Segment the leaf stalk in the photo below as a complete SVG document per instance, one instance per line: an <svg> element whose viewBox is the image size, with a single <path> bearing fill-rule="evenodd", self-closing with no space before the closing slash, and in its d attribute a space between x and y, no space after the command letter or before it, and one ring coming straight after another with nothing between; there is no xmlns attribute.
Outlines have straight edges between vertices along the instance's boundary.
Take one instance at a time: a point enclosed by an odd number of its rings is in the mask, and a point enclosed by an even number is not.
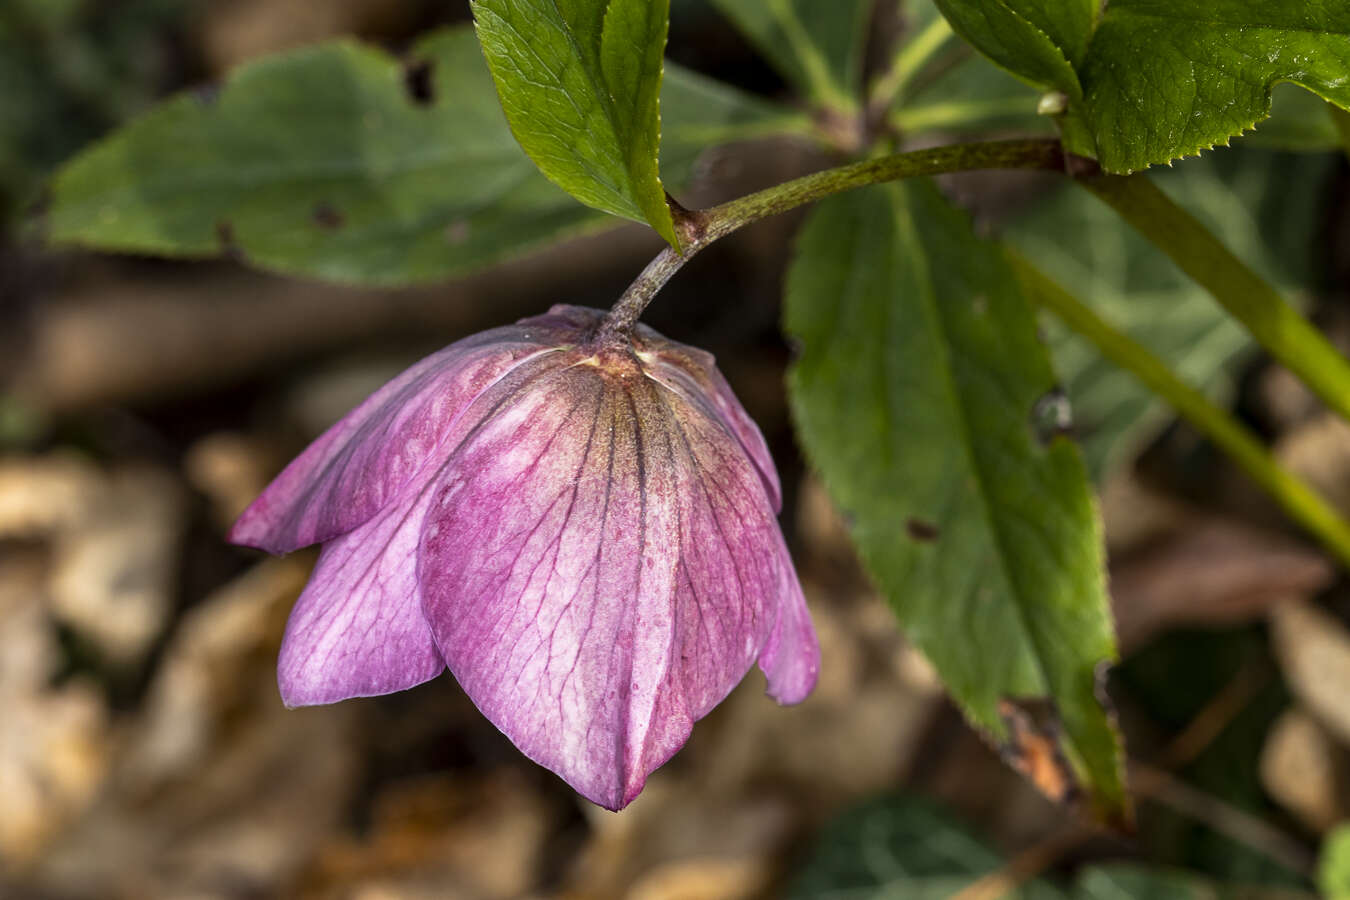
<svg viewBox="0 0 1350 900"><path fill-rule="evenodd" d="M1050 311L1072 330L1091 342L1107 359L1129 372L1229 455L1242 470L1273 497L1294 521L1315 537L1343 563L1350 566L1350 524L1307 484L1282 466L1252 432L1194 388L1181 381L1159 357L1099 317L1083 303L1020 256L1007 253L1030 301Z"/></svg>
<svg viewBox="0 0 1350 900"><path fill-rule="evenodd" d="M1268 283L1228 249L1205 226L1177 204L1147 177L1095 174L1075 181L1106 203L1215 298L1276 359L1300 378L1332 410L1350 421L1350 362L1305 318Z"/></svg>

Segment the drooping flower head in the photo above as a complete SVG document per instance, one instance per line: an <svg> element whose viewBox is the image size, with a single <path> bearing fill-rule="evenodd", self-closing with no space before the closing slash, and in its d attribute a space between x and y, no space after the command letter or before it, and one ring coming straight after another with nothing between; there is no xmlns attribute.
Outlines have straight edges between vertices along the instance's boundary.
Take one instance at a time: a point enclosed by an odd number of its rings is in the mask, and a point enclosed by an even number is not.
<svg viewBox="0 0 1350 900"><path fill-rule="evenodd" d="M230 540L279 554L321 542L320 559L289 620L279 659L279 685L288 706L319 704L406 689L449 669L479 709L529 757L552 770L593 802L614 810L631 803L651 773L682 747L693 727L759 662L772 697L786 704L802 701L814 686L820 653L799 584L775 517L781 502L778 478L763 438L705 352L666 339L642 325L631 336L602 334L600 311L557 305L549 313L464 339L420 362L379 390L307 448L239 518Z"/></svg>

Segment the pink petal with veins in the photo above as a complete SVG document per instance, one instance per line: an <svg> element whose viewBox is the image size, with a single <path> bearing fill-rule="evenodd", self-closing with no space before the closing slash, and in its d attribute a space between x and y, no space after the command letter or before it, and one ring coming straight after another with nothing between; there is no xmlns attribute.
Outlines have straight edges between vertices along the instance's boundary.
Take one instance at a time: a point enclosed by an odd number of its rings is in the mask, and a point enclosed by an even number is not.
<svg viewBox="0 0 1350 900"><path fill-rule="evenodd" d="M289 706L324 704L353 697L379 695L411 687L437 676L446 667L422 613L417 575L416 555L430 492L424 490L405 501L385 508L359 527L326 543L309 581L289 616L278 664L278 681L283 701Z"/></svg>
<svg viewBox="0 0 1350 900"><path fill-rule="evenodd" d="M800 596L762 475L712 403L693 403L651 378L634 355L603 351L544 378L491 418L448 459L423 539L420 577L427 617L450 669L480 709L528 756L555 771L588 799L614 810L632 801L651 773L687 741L693 722L716 706L765 652L774 696L799 699L814 681L819 653Z"/></svg>
<svg viewBox="0 0 1350 900"><path fill-rule="evenodd" d="M399 496L429 464L437 465L448 451L444 439L459 416L479 394L516 367L542 353L555 352L560 339L575 334L575 326L562 316L544 316L463 339L414 365L379 390L324 433L284 469L239 518L229 536L229 541L279 554L328 540L363 524Z"/></svg>

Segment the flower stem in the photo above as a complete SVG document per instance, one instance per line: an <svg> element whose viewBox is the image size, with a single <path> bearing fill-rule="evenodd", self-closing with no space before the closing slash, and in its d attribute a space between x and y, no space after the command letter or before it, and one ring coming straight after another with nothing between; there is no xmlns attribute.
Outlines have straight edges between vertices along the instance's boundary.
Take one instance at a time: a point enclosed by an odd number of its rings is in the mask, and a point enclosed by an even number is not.
<svg viewBox="0 0 1350 900"><path fill-rule="evenodd" d="M824 197L865 186L915 176L987 169L1018 169L1064 171L1065 159L1060 143L1053 139L1025 139L959 144L887 155L818 172L703 210L672 209L685 254L668 247L650 263L613 306L599 330L602 337L629 333L653 297L685 262L713 242L755 221L791 210Z"/></svg>
<svg viewBox="0 0 1350 900"><path fill-rule="evenodd" d="M1334 346L1273 288L1222 244L1204 225L1176 204L1148 178L1139 176L1094 175L1076 180L1112 208L1215 298L1271 355L1298 376L1331 409L1350 421L1350 362Z"/></svg>
<svg viewBox="0 0 1350 900"><path fill-rule="evenodd" d="M642 313L660 289L699 248L689 244L683 257L674 247L667 246L649 263L609 310L598 331L598 338L605 341L616 336L629 334L636 325Z"/></svg>
<svg viewBox="0 0 1350 900"><path fill-rule="evenodd" d="M1010 259L1030 301L1049 310L1067 326L1093 343L1104 357L1129 372L1225 451L1250 477L1274 497L1290 517L1318 539L1343 562L1350 565L1350 525L1306 483L1280 465L1252 432L1198 391L1181 381L1160 358L1097 316L1089 308L1021 257L1009 252Z"/></svg>

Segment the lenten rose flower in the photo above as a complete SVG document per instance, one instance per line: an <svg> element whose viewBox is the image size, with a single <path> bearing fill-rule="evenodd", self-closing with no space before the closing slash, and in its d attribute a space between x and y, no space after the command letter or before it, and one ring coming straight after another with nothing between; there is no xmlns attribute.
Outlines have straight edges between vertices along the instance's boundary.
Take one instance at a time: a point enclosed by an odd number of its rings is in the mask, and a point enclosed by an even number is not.
<svg viewBox="0 0 1350 900"><path fill-rule="evenodd" d="M598 805L617 810L633 800L651 773L683 746L693 727L759 662L772 698L788 705L803 700L814 686L819 658L816 636L775 515L781 504L779 482L764 440L706 353L668 340L642 325L631 336L601 336L599 311L556 305L548 314L466 338L418 363L372 395L296 458L240 517L229 539L278 554L321 542L320 559L287 624L279 662L280 693L290 707L405 690L449 668L477 707L523 751Z"/></svg>

